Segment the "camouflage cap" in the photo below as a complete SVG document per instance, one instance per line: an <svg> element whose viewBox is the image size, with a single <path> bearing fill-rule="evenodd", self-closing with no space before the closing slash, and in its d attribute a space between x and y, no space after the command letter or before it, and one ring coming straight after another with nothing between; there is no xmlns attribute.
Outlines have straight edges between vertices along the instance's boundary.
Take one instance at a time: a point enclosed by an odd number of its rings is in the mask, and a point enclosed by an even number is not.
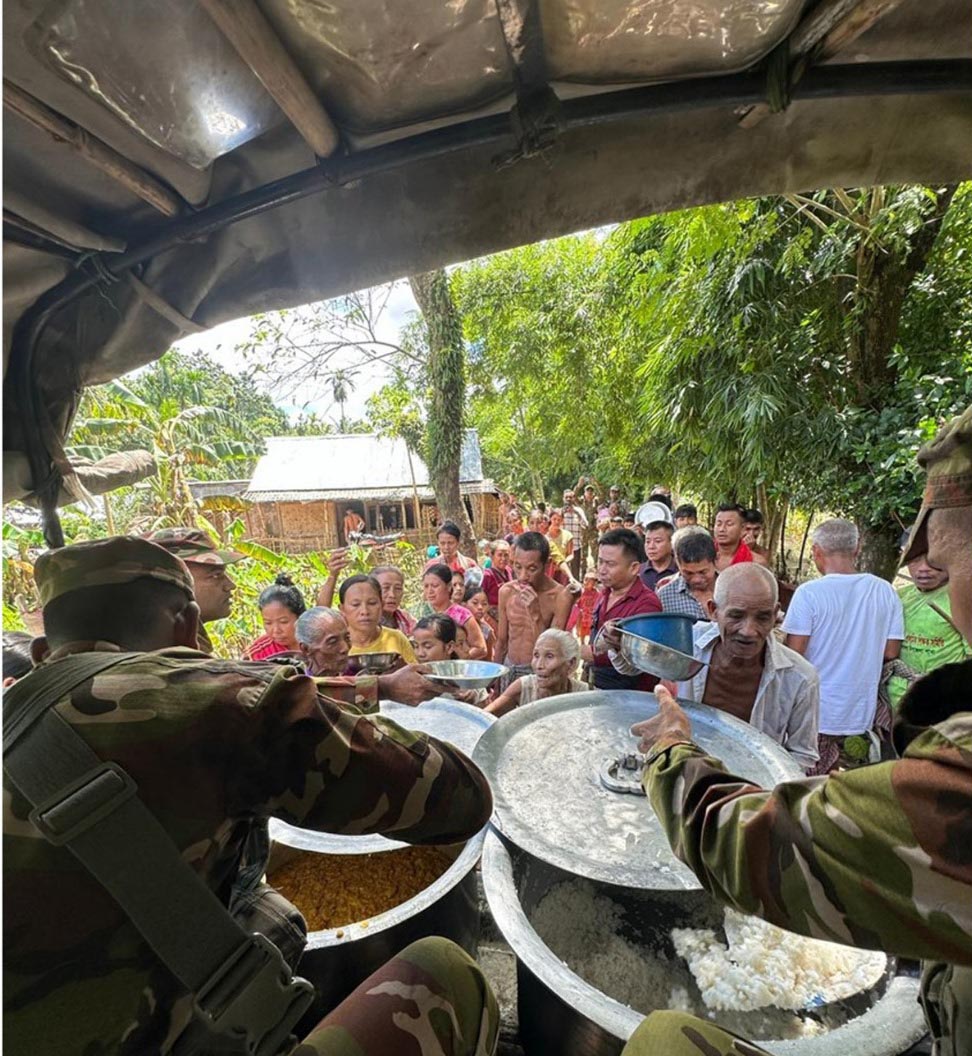
<svg viewBox="0 0 972 1056"><path fill-rule="evenodd" d="M933 439L918 451L917 460L927 474L922 506L911 532L902 557L902 563L906 563L927 552L927 522L930 512L935 509L964 507L972 505L972 406L944 425Z"/></svg>
<svg viewBox="0 0 972 1056"><path fill-rule="evenodd" d="M158 530L145 536L148 540L161 546L186 562L206 564L231 564L244 559L246 555L232 550L219 550L207 533L200 529L185 526Z"/></svg>
<svg viewBox="0 0 972 1056"><path fill-rule="evenodd" d="M45 607L55 599L71 592L88 588L124 584L147 577L178 587L186 593L190 600L194 597L192 577L183 561L169 551L146 540L131 536L119 536L106 539L76 544L42 554L35 563L34 575L41 603Z"/></svg>

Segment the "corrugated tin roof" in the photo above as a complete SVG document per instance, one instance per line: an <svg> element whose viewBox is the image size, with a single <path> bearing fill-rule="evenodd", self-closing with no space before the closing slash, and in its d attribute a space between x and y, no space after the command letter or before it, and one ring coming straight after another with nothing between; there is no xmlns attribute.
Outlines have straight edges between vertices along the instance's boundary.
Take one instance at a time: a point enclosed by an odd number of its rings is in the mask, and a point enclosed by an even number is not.
<svg viewBox="0 0 972 1056"><path fill-rule="evenodd" d="M247 501L264 503L274 502L343 501L375 501L384 502L411 501L413 497L413 488L360 488L349 491L333 490L307 491L281 490L260 491L250 490L243 496ZM462 482L460 486L460 492L465 495L497 493L496 484L491 480L487 479L482 481ZM432 502L435 498L433 490L426 486L418 486L417 490L420 501Z"/></svg>
<svg viewBox="0 0 972 1056"><path fill-rule="evenodd" d="M267 453L260 458L244 497L251 501L298 501L314 499L361 499L391 496L408 497L415 486L431 495L427 466L416 454L410 457L404 440L379 437L373 434L336 434L314 437L274 437L266 439ZM460 476L461 484L483 483L483 473L477 430L469 429L464 432Z"/></svg>
<svg viewBox="0 0 972 1056"><path fill-rule="evenodd" d="M249 486L249 480L219 480L215 481L189 481L188 486L193 497L198 501L209 498L236 497L242 496Z"/></svg>

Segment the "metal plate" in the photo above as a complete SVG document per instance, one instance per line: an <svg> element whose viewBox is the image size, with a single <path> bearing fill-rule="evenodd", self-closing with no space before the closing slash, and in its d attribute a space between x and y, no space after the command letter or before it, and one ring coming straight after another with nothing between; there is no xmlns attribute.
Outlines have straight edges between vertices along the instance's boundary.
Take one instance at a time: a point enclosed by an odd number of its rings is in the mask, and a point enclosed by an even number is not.
<svg viewBox="0 0 972 1056"><path fill-rule="evenodd" d="M473 706L447 698L434 698L416 707L385 700L380 703L380 713L406 729L426 733L437 739L449 742L470 757L482 735L496 721L495 717ZM295 827L277 819L270 819L269 828L271 839L292 847L326 853L343 854L370 853L401 848L409 844L375 834L355 836L336 835Z"/></svg>
<svg viewBox="0 0 972 1056"><path fill-rule="evenodd" d="M624 887L691 890L700 886L692 873L675 858L650 804L644 798L607 791L600 783L599 772L605 761L636 749L629 727L658 713L654 695L632 691L594 691L554 697L514 711L483 734L472 756L489 778L494 798L494 822L503 834L528 853L575 875ZM748 724L704 705L686 704L697 742L735 773L765 787L803 776L801 768L780 746Z"/></svg>

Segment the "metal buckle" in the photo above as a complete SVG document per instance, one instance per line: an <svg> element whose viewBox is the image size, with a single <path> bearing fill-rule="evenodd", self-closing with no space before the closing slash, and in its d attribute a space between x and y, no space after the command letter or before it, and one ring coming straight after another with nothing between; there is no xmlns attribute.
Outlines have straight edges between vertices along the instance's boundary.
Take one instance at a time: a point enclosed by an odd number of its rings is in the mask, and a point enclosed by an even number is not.
<svg viewBox="0 0 972 1056"><path fill-rule="evenodd" d="M34 808L28 815L29 819L52 845L61 845L68 843L110 814L137 792L137 786L128 773L115 763L105 762L63 787L56 794Z"/></svg>
<svg viewBox="0 0 972 1056"><path fill-rule="evenodd" d="M198 1016L214 1034L234 1041L243 1046L243 1051L252 1056L276 1056L287 1041L293 1028L314 1001L315 990L307 980L292 976L279 950L260 933L250 936L212 975L195 994L193 1004Z"/></svg>

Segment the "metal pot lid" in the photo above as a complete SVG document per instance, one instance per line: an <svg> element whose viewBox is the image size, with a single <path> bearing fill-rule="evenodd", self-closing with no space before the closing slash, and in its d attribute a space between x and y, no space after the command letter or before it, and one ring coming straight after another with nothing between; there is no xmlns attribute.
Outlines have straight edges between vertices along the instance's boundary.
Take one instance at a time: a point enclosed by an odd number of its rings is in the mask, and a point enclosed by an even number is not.
<svg viewBox="0 0 972 1056"><path fill-rule="evenodd" d="M653 693L597 690L558 696L522 707L493 725L481 738L472 757L489 778L494 798L493 824L509 839L530 854L565 871L597 881L624 887L691 890L701 887L692 872L675 858L651 806L644 796L609 790L601 780L606 764L636 750L636 742L628 731L633 723L652 717L659 709ZM723 761L729 771L765 787L804 776L799 766L779 745L747 723L705 705L687 703L695 739L710 754Z"/></svg>
<svg viewBox="0 0 972 1056"><path fill-rule="evenodd" d="M470 758L480 737L495 721L495 717L473 706L449 698L437 697L415 707L391 701L381 701L380 714L407 729L428 734L437 739L449 742ZM277 819L269 819L269 833L273 840L297 848L335 854L371 853L402 848L409 844L375 834L355 836L336 835L295 827Z"/></svg>

